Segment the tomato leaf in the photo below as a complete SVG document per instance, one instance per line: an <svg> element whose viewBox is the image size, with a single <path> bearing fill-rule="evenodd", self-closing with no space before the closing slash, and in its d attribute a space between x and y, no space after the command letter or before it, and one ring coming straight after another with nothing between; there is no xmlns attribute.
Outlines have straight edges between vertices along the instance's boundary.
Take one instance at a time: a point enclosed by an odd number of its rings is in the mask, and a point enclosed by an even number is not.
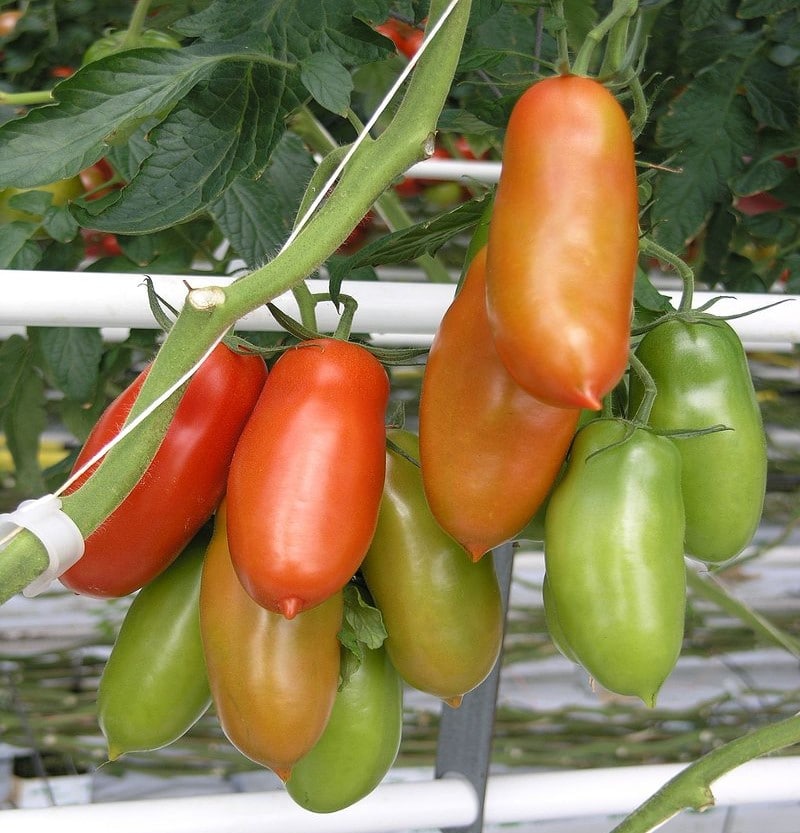
<svg viewBox="0 0 800 833"><path fill-rule="evenodd" d="M0 268L13 269L32 269L36 267L42 256L42 250L32 238L38 228L38 224L25 222L13 222L0 226Z"/></svg>
<svg viewBox="0 0 800 833"><path fill-rule="evenodd" d="M784 131L792 131L797 122L798 114L798 94L793 72L789 73L766 58L759 58L748 65L745 82L745 94L754 116L760 125Z"/></svg>
<svg viewBox="0 0 800 833"><path fill-rule="evenodd" d="M38 460L39 437L46 425L45 402L45 387L41 376L34 364L30 343L20 335L12 335L0 348L0 420L15 467L14 477L17 490L22 494L33 496L44 491L44 482Z"/></svg>
<svg viewBox="0 0 800 833"><path fill-rule="evenodd" d="M678 150L671 164L679 172L664 175L658 180L655 190L656 197L651 216L654 237L664 247L673 251L681 251L703 226L715 202L723 200L728 192L727 181L741 170L744 164L743 157L751 155L755 145L756 125L745 100L738 92L744 70L740 61L728 60L697 76L670 108L658 125L658 137L661 147Z"/></svg>
<svg viewBox="0 0 800 833"><path fill-rule="evenodd" d="M53 382L67 397L80 403L86 403L92 400L99 376L100 364L103 353L103 343L99 328L59 327L31 327L29 331L29 336L43 358L45 367L52 376Z"/></svg>
<svg viewBox="0 0 800 833"><path fill-rule="evenodd" d="M387 635L382 616L377 608L367 603L358 587L351 582L344 589L344 615L342 627L338 635L342 648L341 685L345 685L349 677L359 666L367 649L376 649L382 645Z"/></svg>
<svg viewBox="0 0 800 833"><path fill-rule="evenodd" d="M326 109L341 116L345 116L350 104L350 95L353 89L353 80L346 68L335 58L331 55L323 53L315 53L302 61L300 78L303 84L317 102Z"/></svg>

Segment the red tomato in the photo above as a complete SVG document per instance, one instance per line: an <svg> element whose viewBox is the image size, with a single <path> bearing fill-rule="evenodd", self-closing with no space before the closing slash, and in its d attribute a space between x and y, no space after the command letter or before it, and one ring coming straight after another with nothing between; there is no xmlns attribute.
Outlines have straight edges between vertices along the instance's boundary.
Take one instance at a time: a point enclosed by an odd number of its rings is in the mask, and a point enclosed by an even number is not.
<svg viewBox="0 0 800 833"><path fill-rule="evenodd" d="M314 746L328 722L337 692L340 667L340 644L337 637L343 614L343 593L336 593L324 603L289 620L258 605L243 589L233 568L227 543L225 511L227 500L216 514L214 534L206 554L200 589L200 625L205 659L212 696L221 727L232 744L244 755L287 780L294 764Z"/></svg>
<svg viewBox="0 0 800 833"><path fill-rule="evenodd" d="M228 535L233 562L244 587L259 604L288 618L317 605L342 588L358 569L374 534L385 475L385 413L389 392L388 376L380 363L363 347L338 339L316 339L290 349L279 358L237 446L228 481Z"/></svg>
<svg viewBox="0 0 800 833"><path fill-rule="evenodd" d="M59 79L67 78L74 74L76 68L69 66L57 66L52 68L51 68L49 73L52 78Z"/></svg>
<svg viewBox="0 0 800 833"><path fill-rule="evenodd" d="M376 31L391 39L399 52L409 59L416 54L424 38L424 31L396 19L390 18L385 23L375 26Z"/></svg>
<svg viewBox="0 0 800 833"><path fill-rule="evenodd" d="M0 37L7 37L12 34L23 14L20 10L11 10L0 13Z"/></svg>
<svg viewBox="0 0 800 833"><path fill-rule="evenodd" d="M106 521L87 538L83 557L60 577L63 584L74 592L97 597L121 597L143 587L173 561L212 514L223 495L230 462L240 434L266 380L266 367L260 356L238 354L220 344L194 375L182 398L164 440L142 479ZM119 432L145 379L146 369L103 413L78 456L75 471ZM87 473L68 491L74 491L89 477Z"/></svg>
<svg viewBox="0 0 800 833"><path fill-rule="evenodd" d="M635 268L638 254L638 200L632 136L626 114L612 94L598 82L581 76L563 75L542 80L528 89L516 103L507 128L501 174L489 229L487 272L487 297L490 321L499 354L517 382L542 401L556 406L600 409L602 397L618 383L627 366Z"/></svg>
<svg viewBox="0 0 800 833"><path fill-rule="evenodd" d="M79 173L82 184L87 193L85 198L88 200L96 199L106 195L115 189L121 187L122 183L118 181L107 187L102 187L107 183L112 182L116 175L110 164L104 159L102 159Z"/></svg>
<svg viewBox="0 0 800 833"><path fill-rule="evenodd" d="M87 257L97 258L118 256L123 253L116 236L111 233L85 229L81 229L81 235L84 241L84 252Z"/></svg>
<svg viewBox="0 0 800 833"><path fill-rule="evenodd" d="M485 307L485 277L486 247L475 255L461 289L442 320L430 350L421 388L419 423L421 469L426 495L431 509L439 524L477 560L488 550L512 538L532 518L549 491L561 467L578 422L580 410L557 408L542 404L516 384L501 361L494 346Z"/></svg>

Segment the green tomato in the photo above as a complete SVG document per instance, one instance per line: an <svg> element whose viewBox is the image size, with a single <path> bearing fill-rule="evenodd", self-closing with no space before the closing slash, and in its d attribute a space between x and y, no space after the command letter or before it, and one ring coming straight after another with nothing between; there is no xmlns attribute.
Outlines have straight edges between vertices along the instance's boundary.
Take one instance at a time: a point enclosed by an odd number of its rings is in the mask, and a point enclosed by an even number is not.
<svg viewBox="0 0 800 833"><path fill-rule="evenodd" d="M655 704L657 693L679 657L683 636L685 611L684 514L680 483L680 456L672 441L622 420L600 419L590 422L577 434L565 474L550 497L545 522L545 567L564 643L595 680L612 692L640 697L649 707Z"/></svg>
<svg viewBox="0 0 800 833"><path fill-rule="evenodd" d="M156 48L177 49L181 48L181 43L170 35L162 31L153 29L147 29L141 32L139 36L130 43L125 44L125 40L128 33L125 29L112 32L96 41L88 47L82 59L81 67L112 54L130 49L147 47Z"/></svg>
<svg viewBox="0 0 800 833"><path fill-rule="evenodd" d="M200 629L199 606L200 582L207 537L198 536L171 566L139 591L128 610L99 683L97 704L99 723L107 741L110 761L127 752L153 750L166 746L181 737L208 709L211 699L204 659Z"/></svg>
<svg viewBox="0 0 800 833"><path fill-rule="evenodd" d="M51 206L62 206L83 195L84 189L80 177L76 176L31 188L18 188L10 187L0 191L0 224L19 221L33 223L41 223L43 215L39 213L32 213L18 208L11 204L11 200L18 195L37 191L46 192L52 195L50 203Z"/></svg>
<svg viewBox="0 0 800 833"><path fill-rule="evenodd" d="M557 650L566 658L577 663L579 662L571 648L568 644L559 620L555 606L555 602L547 575L545 574L542 587L542 599L546 626L552 641Z"/></svg>
<svg viewBox="0 0 800 833"><path fill-rule="evenodd" d="M390 448L386 457L386 478L375 534L361 568L368 589L381 612L388 635L385 645L391 660L405 681L414 687L457 706L463 695L485 680L498 658L502 644L504 617L500 590L490 553L477 562L437 524L424 496L420 467ZM386 435L413 460L419 460L419 440L414 433L392 429Z"/></svg>
<svg viewBox="0 0 800 833"><path fill-rule="evenodd" d="M728 323L718 318L700 315L688 321L677 317L656 326L644 336L635 353L653 378L658 390L647 422L658 431L698 430L722 424L730 430L674 439L682 460L682 487L686 516L686 553L705 562L721 563L737 555L749 544L760 522L765 494L767 470L767 449L761 414L744 349L738 336ZM631 384L631 406L636 409L642 398L643 388L639 378L633 377Z"/></svg>
<svg viewBox="0 0 800 833"><path fill-rule="evenodd" d="M337 693L328 723L316 745L296 763L286 784L287 793L301 806L316 813L334 812L349 806L372 792L393 765L400 745L403 721L402 679L392 664L384 648L366 649L363 660Z"/></svg>

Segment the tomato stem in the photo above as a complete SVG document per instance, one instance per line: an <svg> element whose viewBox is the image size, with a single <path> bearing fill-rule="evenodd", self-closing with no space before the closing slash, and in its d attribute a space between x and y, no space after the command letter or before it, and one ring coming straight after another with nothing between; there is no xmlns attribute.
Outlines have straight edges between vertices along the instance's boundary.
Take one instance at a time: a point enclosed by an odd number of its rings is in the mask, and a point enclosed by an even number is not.
<svg viewBox="0 0 800 833"><path fill-rule="evenodd" d="M53 101L53 94L51 90L39 90L37 91L31 91L15 93L0 91L0 104L12 106L23 106L47 103Z"/></svg>
<svg viewBox="0 0 800 833"><path fill-rule="evenodd" d="M151 0L137 0L136 4L132 13L126 33L120 46L120 52L131 48L136 45L144 28L145 21L151 4Z"/></svg>
<svg viewBox="0 0 800 833"><path fill-rule="evenodd" d="M632 353L629 358L631 368L637 375L641 381L644 391L642 399L636 412L631 418L632 422L636 423L647 424L657 392L656 385L652 376L640 360Z"/></svg>
<svg viewBox="0 0 800 833"><path fill-rule="evenodd" d="M593 29L588 32L572 66L572 73L578 75L587 75L591 64L595 48L622 19L631 17L638 11L638 0L614 0L612 8L608 15L596 25Z"/></svg>
<svg viewBox="0 0 800 833"><path fill-rule="evenodd" d="M772 753L800 742L800 714L769 725L762 727L711 751L684 769L663 786L613 829L612 833L645 833L654 829L684 809L704 810L713 805L714 801L711 784L723 775L741 765L757 757Z"/></svg>
<svg viewBox="0 0 800 833"><path fill-rule="evenodd" d="M694 273L690 266L678 256L648 238L642 237L640 241L640 249L643 253L666 263L673 267L678 273L683 285L682 294L678 310L684 312L691 310L693 302L694 282Z"/></svg>
<svg viewBox="0 0 800 833"><path fill-rule="evenodd" d="M557 34L558 54L559 57L558 64L563 72L570 72L569 61L569 55L568 34L566 24L559 29ZM563 0L557 0L553 4L555 14L562 20L566 21L564 6Z"/></svg>
<svg viewBox="0 0 800 833"><path fill-rule="evenodd" d="M315 296L310 291L306 283L303 281L292 287L292 293L298 306L300 316L300 320L303 326L310 330L317 331L316 306Z"/></svg>

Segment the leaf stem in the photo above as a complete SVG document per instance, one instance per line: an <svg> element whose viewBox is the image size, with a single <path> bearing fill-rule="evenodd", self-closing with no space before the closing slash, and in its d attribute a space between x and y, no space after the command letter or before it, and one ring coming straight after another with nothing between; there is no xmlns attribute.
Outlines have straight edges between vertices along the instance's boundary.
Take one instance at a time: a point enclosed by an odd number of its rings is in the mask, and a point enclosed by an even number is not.
<svg viewBox="0 0 800 833"><path fill-rule="evenodd" d="M611 10L607 16L588 32L572 66L572 73L578 75L587 75L595 49L607 34L614 29L618 22L635 14L638 9L638 0L614 0Z"/></svg>
<svg viewBox="0 0 800 833"><path fill-rule="evenodd" d="M664 262L675 268L678 273L683 285L681 300L678 308L679 312L686 312L692 309L694 286L694 274L692 269L679 257L653 241L649 238L641 237L640 242L640 248L641 252Z"/></svg>
<svg viewBox="0 0 800 833"><path fill-rule="evenodd" d="M53 94L51 90L38 90L36 91L31 91L15 93L0 91L0 104L12 106L25 106L53 102Z"/></svg>
<svg viewBox="0 0 800 833"><path fill-rule="evenodd" d="M655 398L657 394L657 388L652 376L635 354L631 353L629 357L631 368L638 376L643 386L643 396L635 415L632 416L632 421L636 423L646 424L649 418Z"/></svg>

